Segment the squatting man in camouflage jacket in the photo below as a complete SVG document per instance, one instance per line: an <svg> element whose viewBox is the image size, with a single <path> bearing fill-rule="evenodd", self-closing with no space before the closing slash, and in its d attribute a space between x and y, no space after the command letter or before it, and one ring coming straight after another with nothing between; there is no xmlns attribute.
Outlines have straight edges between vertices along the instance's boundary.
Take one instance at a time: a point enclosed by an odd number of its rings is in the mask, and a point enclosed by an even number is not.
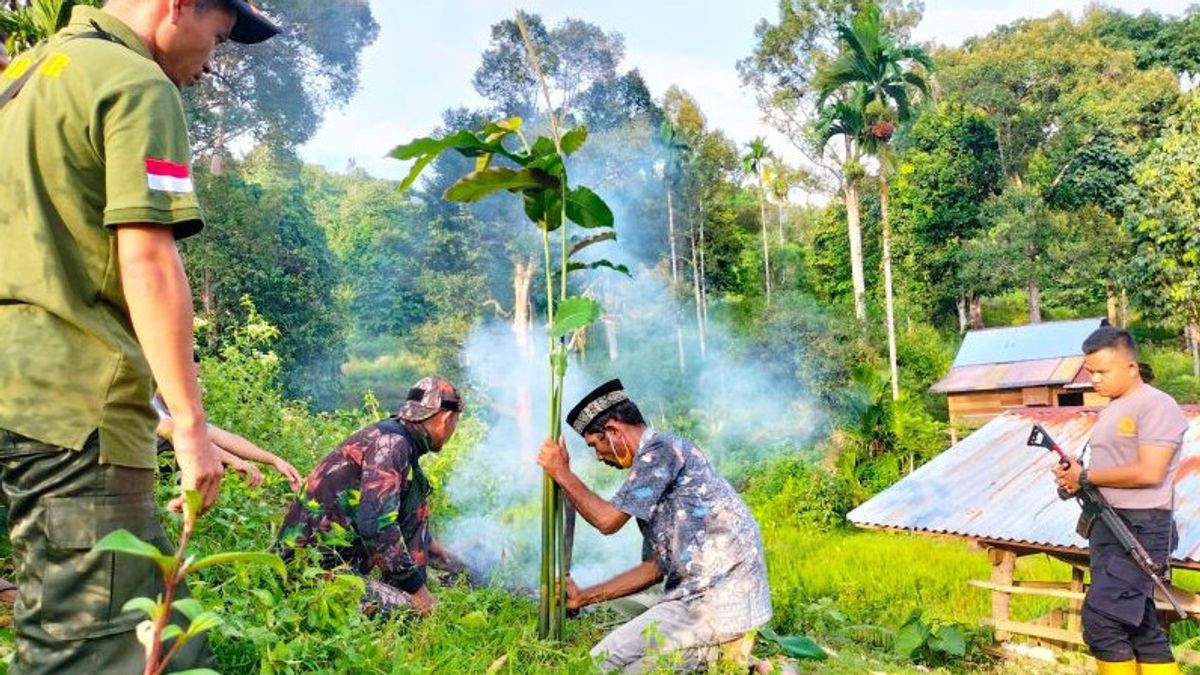
<svg viewBox="0 0 1200 675"><path fill-rule="evenodd" d="M323 552L323 565L329 569L346 563L360 575L379 570L380 580L368 579L364 609L386 611L408 606L421 615L430 613L435 603L426 586L426 564L454 573L466 570L460 561L432 538L428 526L430 485L418 461L428 452L439 452L454 434L463 408L462 398L452 382L431 375L414 384L397 414L355 432L319 463L306 480L303 489L285 517L280 536L280 548L285 559L293 557L297 548L314 547Z"/></svg>
<svg viewBox="0 0 1200 675"><path fill-rule="evenodd" d="M694 444L683 438L650 428L618 379L610 381L590 393L569 412L567 421L604 463L630 473L611 501L599 497L571 471L564 440L543 442L537 461L567 494L579 514L605 535L615 533L634 517L644 538L641 563L609 580L582 590L567 579L567 608L572 610L643 591L665 580L664 597L645 612L613 631L591 650L606 671L640 672L656 664L659 654L677 652L681 669L692 671L724 657L747 662L751 643L744 636L769 621L772 614L760 530L745 504Z"/></svg>

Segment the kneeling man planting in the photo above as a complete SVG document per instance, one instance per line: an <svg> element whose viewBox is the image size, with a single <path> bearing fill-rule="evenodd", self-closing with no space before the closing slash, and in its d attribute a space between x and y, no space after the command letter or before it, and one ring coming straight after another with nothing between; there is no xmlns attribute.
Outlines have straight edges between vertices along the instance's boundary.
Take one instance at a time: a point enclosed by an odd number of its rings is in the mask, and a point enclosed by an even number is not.
<svg viewBox="0 0 1200 675"><path fill-rule="evenodd" d="M772 613L759 526L731 485L717 473L701 451L689 440L650 428L618 379L610 381L590 393L571 410L566 419L604 463L630 473L611 501L601 498L572 472L564 442L545 441L537 461L568 495L579 514L605 535L617 532L633 517L644 537L642 563L609 580L581 590L567 578L567 607L571 610L640 592L665 580L663 598L645 612L613 631L591 650L607 671L639 672L653 664L659 653L678 652L682 669L697 669L722 657L748 659L746 634L768 622Z"/></svg>

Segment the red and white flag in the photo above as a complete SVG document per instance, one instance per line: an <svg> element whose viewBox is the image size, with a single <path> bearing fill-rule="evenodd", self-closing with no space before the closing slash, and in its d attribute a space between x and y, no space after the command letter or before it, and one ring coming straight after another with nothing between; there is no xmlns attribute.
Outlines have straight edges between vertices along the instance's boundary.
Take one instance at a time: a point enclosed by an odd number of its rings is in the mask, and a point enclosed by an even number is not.
<svg viewBox="0 0 1200 675"><path fill-rule="evenodd" d="M147 183L150 190L179 193L193 193L193 184L188 165L147 157L145 163Z"/></svg>

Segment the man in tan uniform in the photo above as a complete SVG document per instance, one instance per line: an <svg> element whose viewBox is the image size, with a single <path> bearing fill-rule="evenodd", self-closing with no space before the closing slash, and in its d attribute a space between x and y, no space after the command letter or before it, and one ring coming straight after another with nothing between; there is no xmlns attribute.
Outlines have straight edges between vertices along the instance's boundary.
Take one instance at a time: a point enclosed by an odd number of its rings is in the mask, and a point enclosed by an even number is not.
<svg viewBox="0 0 1200 675"><path fill-rule="evenodd" d="M1096 392L1112 400L1099 414L1089 441L1090 461L1084 466L1075 461L1068 468L1056 467L1057 483L1073 494L1081 484L1096 485L1158 565L1165 565L1176 542L1172 514L1174 503L1174 481L1181 443L1189 424L1180 408L1170 396L1143 381L1133 339L1126 330L1105 326L1092 333L1082 346ZM1174 675L1178 672L1166 633L1159 624L1153 598L1152 580L1135 564L1107 526L1097 518L1089 536L1089 564L1092 581L1085 600L1082 616L1084 638L1103 675Z"/></svg>
<svg viewBox="0 0 1200 675"><path fill-rule="evenodd" d="M0 487L8 507L18 597L15 609L16 651L10 674L140 673L145 656L133 633L142 615L120 610L129 598L160 593L161 579L149 561L91 551L98 538L121 527L167 551L171 547L158 523L153 491L157 416L149 402L156 381L176 424L174 440L183 488L198 490L207 509L217 498L222 468L210 445L198 386L192 371L192 301L175 242L200 230L203 224L190 177L191 155L179 89L197 82L208 69L215 46L227 39L259 43L278 29L243 0L110 0L102 10L76 5L69 26L29 52L15 57L0 77L0 231L5 235L0 250ZM207 646L200 641L186 646L170 667L181 670L207 661Z"/></svg>

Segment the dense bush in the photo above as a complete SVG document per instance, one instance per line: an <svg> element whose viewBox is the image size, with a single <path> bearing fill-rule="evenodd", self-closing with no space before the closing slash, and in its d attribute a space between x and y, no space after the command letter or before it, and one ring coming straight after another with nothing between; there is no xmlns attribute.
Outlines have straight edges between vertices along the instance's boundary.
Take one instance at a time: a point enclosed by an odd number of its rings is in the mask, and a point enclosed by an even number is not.
<svg viewBox="0 0 1200 675"><path fill-rule="evenodd" d="M846 513L852 508L852 495L848 484L828 471L798 457L785 456L758 467L747 477L744 498L756 515L760 523L824 531L844 526Z"/></svg>
<svg viewBox="0 0 1200 675"><path fill-rule="evenodd" d="M1141 347L1139 351L1141 358L1151 366L1155 375L1154 386L1170 394L1181 404L1193 404L1200 403L1200 380L1193 376L1191 356L1185 352L1170 349Z"/></svg>

